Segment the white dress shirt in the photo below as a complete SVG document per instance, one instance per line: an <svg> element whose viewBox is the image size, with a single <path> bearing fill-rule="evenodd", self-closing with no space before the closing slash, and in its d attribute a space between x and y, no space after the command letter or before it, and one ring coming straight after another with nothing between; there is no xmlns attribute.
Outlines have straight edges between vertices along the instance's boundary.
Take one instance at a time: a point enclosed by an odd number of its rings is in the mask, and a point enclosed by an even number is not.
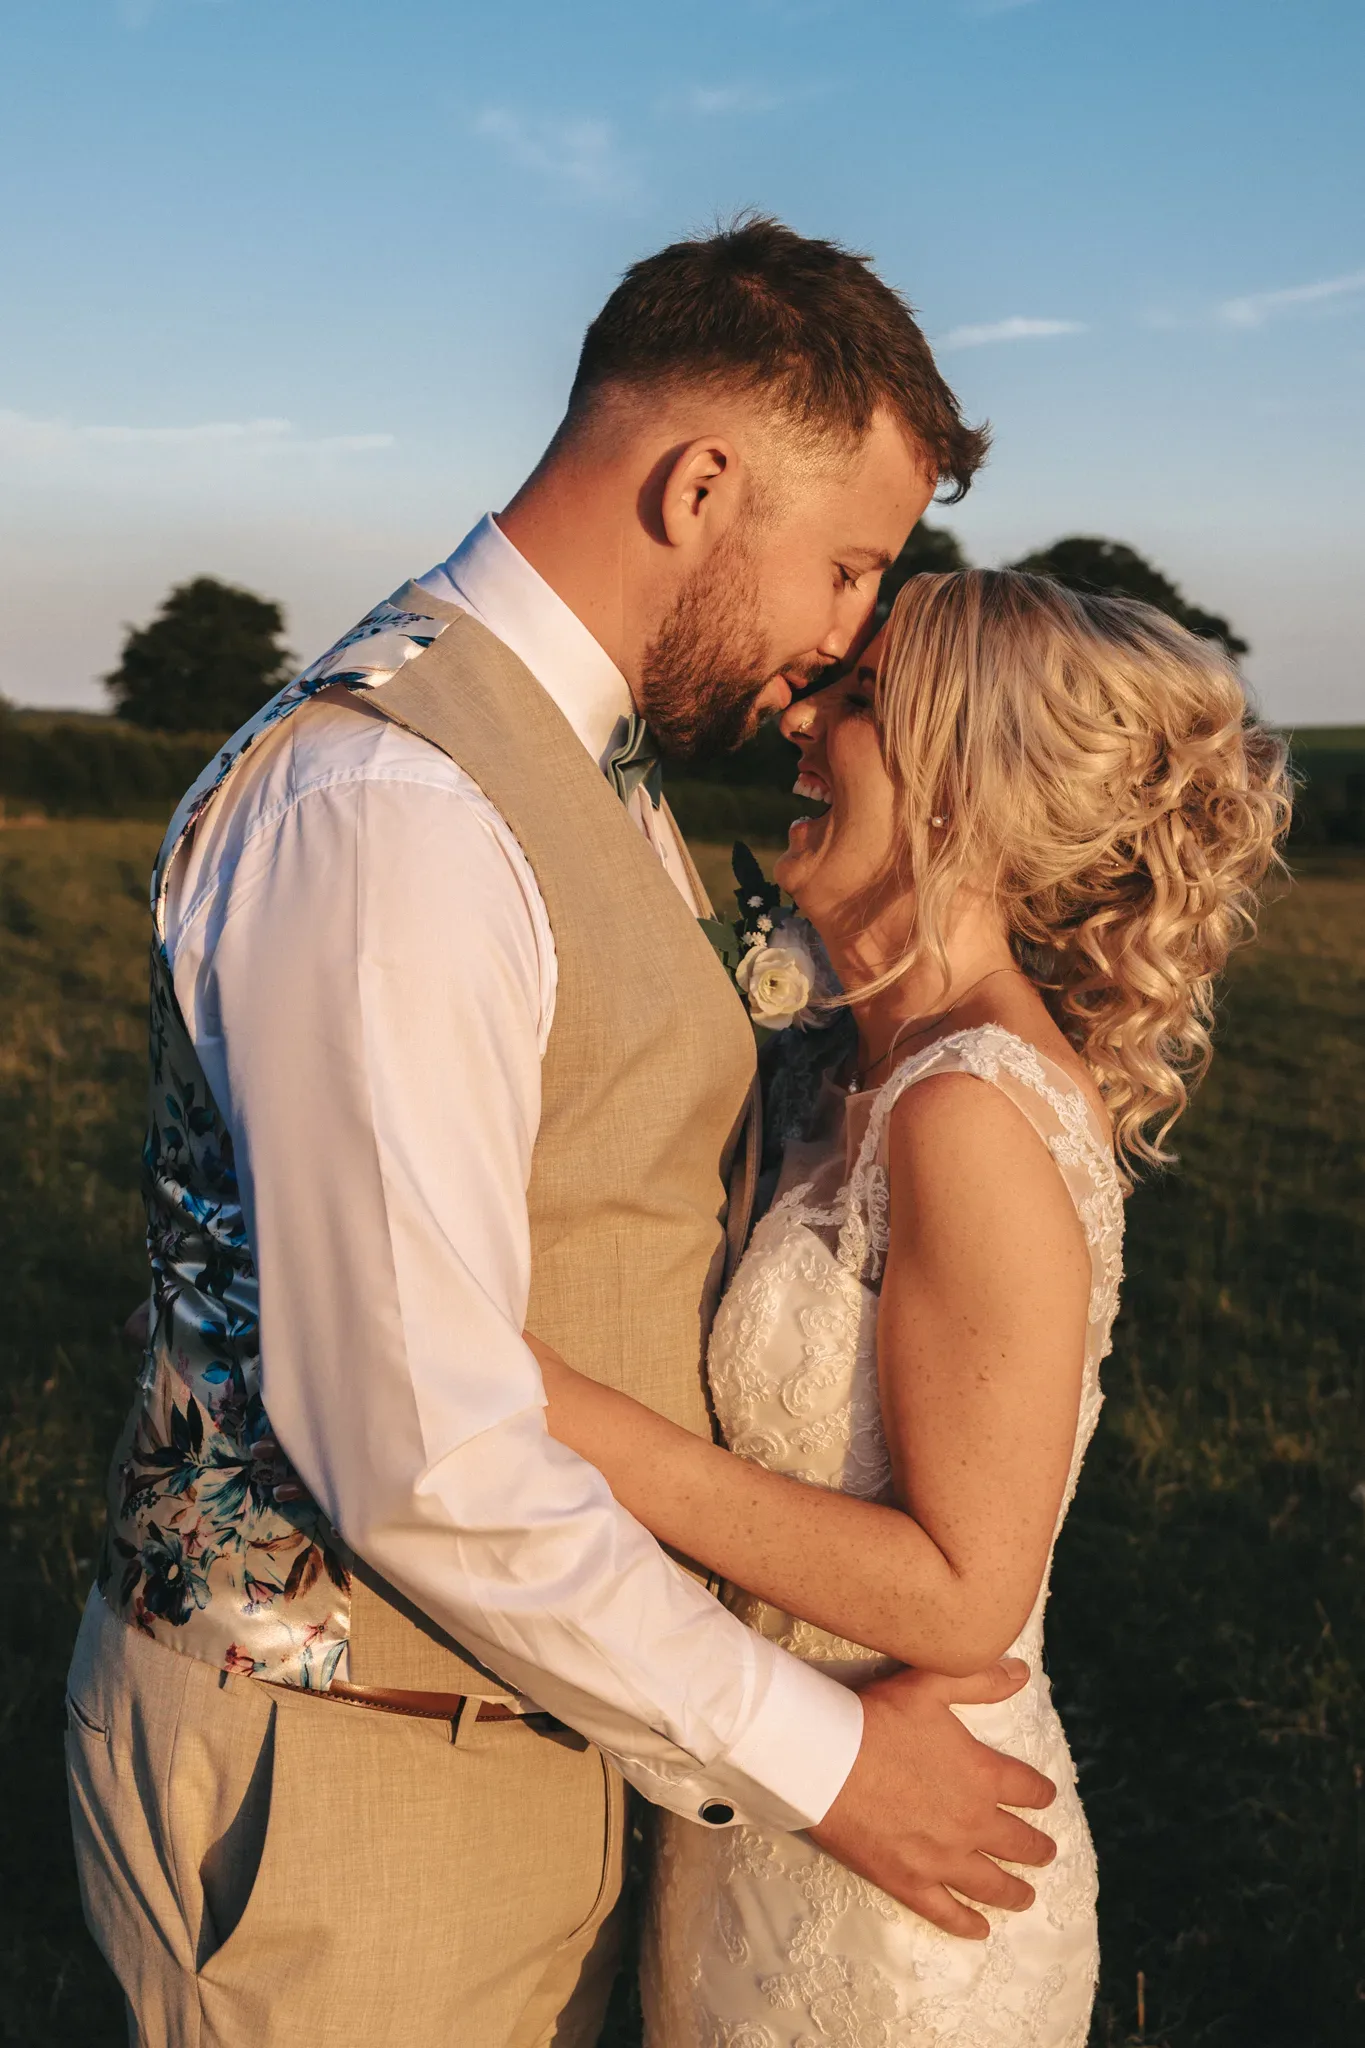
<svg viewBox="0 0 1365 2048"><path fill-rule="evenodd" d="M245 1216L260 1275L263 1394L273 1429L320 1505L353 1548L519 1694L599 1743L646 1796L691 1818L715 1801L755 1824L797 1829L823 1817L850 1770L863 1732L857 1697L748 1630L668 1559L589 1465L547 1435L540 1373L522 1338L531 1260L526 1193L540 1111L540 1066L554 1014L557 966L550 922L531 868L506 822L458 765L360 700L310 702L259 739L171 865L165 931L178 1001L234 1145ZM626 681L588 631L488 518L422 586L474 614L522 659L599 762L632 703ZM631 810L690 903L686 868L666 821L640 790Z"/></svg>

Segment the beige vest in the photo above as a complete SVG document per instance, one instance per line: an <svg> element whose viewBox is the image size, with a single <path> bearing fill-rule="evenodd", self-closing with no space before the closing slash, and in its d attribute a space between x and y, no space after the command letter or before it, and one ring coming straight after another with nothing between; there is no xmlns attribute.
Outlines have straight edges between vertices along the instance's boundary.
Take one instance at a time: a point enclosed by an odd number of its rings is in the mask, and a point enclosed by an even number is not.
<svg viewBox="0 0 1365 2048"><path fill-rule="evenodd" d="M542 1071L542 1107L529 1187L532 1281L526 1326L576 1367L701 1435L710 1433L703 1351L728 1260L743 1239L756 1160L754 1039L745 1011L696 919L566 719L520 661L481 625L410 584L394 601L410 611L453 620L432 645L365 701L442 750L474 779L517 837L537 878L554 935L558 973L555 1013ZM398 1594L357 1560L351 1614L349 1678L355 1684L491 1694L501 1686ZM744 1141L727 1233L727 1184L741 1137Z"/></svg>

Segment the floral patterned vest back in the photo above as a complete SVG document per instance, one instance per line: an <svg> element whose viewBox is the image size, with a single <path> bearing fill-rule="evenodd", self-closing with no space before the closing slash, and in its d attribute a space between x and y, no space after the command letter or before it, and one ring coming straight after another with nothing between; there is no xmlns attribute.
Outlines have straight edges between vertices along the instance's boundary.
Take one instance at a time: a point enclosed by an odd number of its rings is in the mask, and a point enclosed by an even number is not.
<svg viewBox="0 0 1365 2048"><path fill-rule="evenodd" d="M258 738L324 688L344 687L458 760L507 820L531 862L551 920L558 963L556 1010L542 1069L542 1109L529 1190L533 1274L527 1326L587 1371L702 1434L709 1430L702 1355L726 1260L726 1181L751 1096L755 1049L747 1018L698 923L553 702L509 651L476 622L410 584L374 612L237 734L192 787L173 818L153 875L149 1122L144 1161L152 1294L149 1340L136 1397L113 1462L99 1585L113 1609L162 1644L228 1670L306 1689L325 1689L332 1680L497 1696L501 1685L353 1553L307 1492L272 1430L263 1400L257 1271L240 1204L230 1133L212 1097L176 999L164 937L164 897L171 862L199 819L230 790L233 768Z"/></svg>

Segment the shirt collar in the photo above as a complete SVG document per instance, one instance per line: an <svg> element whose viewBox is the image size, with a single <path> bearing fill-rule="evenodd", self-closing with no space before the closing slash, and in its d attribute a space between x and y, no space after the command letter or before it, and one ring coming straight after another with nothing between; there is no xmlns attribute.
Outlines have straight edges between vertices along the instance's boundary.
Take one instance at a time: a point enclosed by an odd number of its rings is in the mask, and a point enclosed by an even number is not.
<svg viewBox="0 0 1365 2048"><path fill-rule="evenodd" d="M583 623L508 539L489 513L476 525L447 560L416 581L424 591L470 612L515 654L555 702L591 756L603 765L620 722L635 709L624 677Z"/></svg>

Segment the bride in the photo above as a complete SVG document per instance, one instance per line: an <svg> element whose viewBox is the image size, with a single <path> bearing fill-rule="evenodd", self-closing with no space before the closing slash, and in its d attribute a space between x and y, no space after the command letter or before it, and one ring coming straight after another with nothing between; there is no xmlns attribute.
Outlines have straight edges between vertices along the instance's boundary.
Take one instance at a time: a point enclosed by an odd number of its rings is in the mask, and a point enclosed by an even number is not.
<svg viewBox="0 0 1365 2048"><path fill-rule="evenodd" d="M856 1022L856 1048L842 1073L827 1074L720 1310L709 1347L709 1381L724 1448L694 1438L543 1350L551 1431L602 1470L617 1496L657 1536L727 1579L730 1605L750 1624L854 1687L903 1664L970 1675L1008 1650L1028 1662L1030 1682L1003 1705L958 1710L975 1734L1053 1777L1060 1794L1047 1819L1059 1851L1019 1914L936 1901L958 1938L897 1904L802 1835L705 1828L662 1814L642 1978L650 2048L1084 2048L1097 1968L1095 1859L1043 1664L1042 1624L1052 1549L1100 1408L1099 1371L1118 1304L1124 1195L1135 1171L1167 1160L1165 1138L1208 1060L1212 980L1252 925L1255 897L1287 815L1282 748L1248 718L1240 682L1220 651L1148 608L1005 570L913 579L877 640L835 684L791 707L782 725L803 752L798 792L826 801L824 815L795 823L775 875L820 935Z"/></svg>

